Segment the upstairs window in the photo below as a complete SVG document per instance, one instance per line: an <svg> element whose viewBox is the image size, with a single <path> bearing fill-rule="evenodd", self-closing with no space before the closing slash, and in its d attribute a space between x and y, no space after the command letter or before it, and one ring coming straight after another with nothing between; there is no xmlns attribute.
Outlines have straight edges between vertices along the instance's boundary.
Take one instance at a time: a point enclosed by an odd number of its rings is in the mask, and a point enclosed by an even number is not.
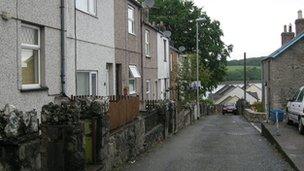
<svg viewBox="0 0 304 171"><path fill-rule="evenodd" d="M148 57L150 57L150 41L149 43L150 36L150 32L147 30L145 30L145 55Z"/></svg>
<svg viewBox="0 0 304 171"><path fill-rule="evenodd" d="M22 89L40 88L40 67L40 28L38 27L23 24L21 27L20 42L21 40L21 63L22 71L21 69L22 75Z"/></svg>
<svg viewBox="0 0 304 171"><path fill-rule="evenodd" d="M135 9L131 6L129 4L128 9L128 32L131 34L135 34L135 26L134 13Z"/></svg>
<svg viewBox="0 0 304 171"><path fill-rule="evenodd" d="M164 38L163 42L164 46L164 60L166 63L167 59L167 42Z"/></svg>
<svg viewBox="0 0 304 171"><path fill-rule="evenodd" d="M76 8L80 10L90 14L92 15L96 15L96 0L76 0Z"/></svg>

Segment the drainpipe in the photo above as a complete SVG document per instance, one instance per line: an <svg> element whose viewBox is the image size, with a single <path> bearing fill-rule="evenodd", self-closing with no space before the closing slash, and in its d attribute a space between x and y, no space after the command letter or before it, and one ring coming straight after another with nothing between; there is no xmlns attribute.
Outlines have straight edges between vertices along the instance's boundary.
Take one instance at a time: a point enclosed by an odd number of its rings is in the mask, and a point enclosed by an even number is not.
<svg viewBox="0 0 304 171"><path fill-rule="evenodd" d="M63 0L61 0L60 12L61 26L61 76L60 74L61 80L61 95L64 95L65 97L65 1Z"/></svg>
<svg viewBox="0 0 304 171"><path fill-rule="evenodd" d="M144 100L144 91L145 93L144 88L144 66L143 66L144 64L143 59L144 61L144 56L143 41L143 36L144 38L143 32L144 34L143 29L143 16L144 8L141 8L140 17L140 22L141 38L141 65L142 77L141 82L142 96L142 100Z"/></svg>

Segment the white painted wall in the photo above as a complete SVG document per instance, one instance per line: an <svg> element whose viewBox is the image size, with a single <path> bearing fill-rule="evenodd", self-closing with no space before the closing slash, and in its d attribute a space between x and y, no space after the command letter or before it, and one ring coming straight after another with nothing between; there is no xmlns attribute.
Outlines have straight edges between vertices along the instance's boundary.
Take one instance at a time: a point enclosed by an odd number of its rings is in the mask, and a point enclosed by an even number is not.
<svg viewBox="0 0 304 171"><path fill-rule="evenodd" d="M167 83L167 88L171 87L170 86L170 81L169 83L170 75L170 70L169 63L170 65L169 47L169 40L160 33L157 33L157 56L158 72L157 70L159 88L158 89L158 99L164 99L165 97L165 92L166 94L168 99L170 96L169 92L166 92L165 91L165 79ZM166 61L164 59L164 49L166 45ZM166 44L165 46L164 44L163 40L166 40Z"/></svg>
<svg viewBox="0 0 304 171"><path fill-rule="evenodd" d="M237 86L237 87L234 88L234 89L227 93L215 102L215 104L219 104L228 97L231 96L235 96L241 99L242 98L244 98L244 90L241 88ZM257 99L256 99L252 96L250 94L246 93L246 100L251 104L255 103L256 101L257 103Z"/></svg>
<svg viewBox="0 0 304 171"><path fill-rule="evenodd" d="M258 95L259 100L261 101L262 99L262 92L261 88L260 88L256 85L255 84L251 84L250 86L246 88L246 90L252 92L256 92Z"/></svg>

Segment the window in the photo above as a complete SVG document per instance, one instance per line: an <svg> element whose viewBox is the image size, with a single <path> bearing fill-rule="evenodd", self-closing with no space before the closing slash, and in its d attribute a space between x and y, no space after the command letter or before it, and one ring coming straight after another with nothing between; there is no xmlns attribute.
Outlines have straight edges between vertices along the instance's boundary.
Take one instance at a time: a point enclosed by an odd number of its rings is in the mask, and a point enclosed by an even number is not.
<svg viewBox="0 0 304 171"><path fill-rule="evenodd" d="M130 78L129 83L129 94L136 94L136 80L134 78Z"/></svg>
<svg viewBox="0 0 304 171"><path fill-rule="evenodd" d="M151 80L150 82L150 80L146 80L146 89L147 99L150 99L151 83L150 85Z"/></svg>
<svg viewBox="0 0 304 171"><path fill-rule="evenodd" d="M136 78L140 78L141 77L139 72L138 71L137 67L134 65L130 65L129 68L129 94L136 94Z"/></svg>
<svg viewBox="0 0 304 171"><path fill-rule="evenodd" d="M89 71L78 71L77 74L77 95L97 95L97 72L95 71L87 72Z"/></svg>
<svg viewBox="0 0 304 171"><path fill-rule="evenodd" d="M131 34L135 34L135 28L134 17L134 13L135 9L131 6L129 4L128 9L128 32Z"/></svg>
<svg viewBox="0 0 304 171"><path fill-rule="evenodd" d="M297 102L302 102L303 100L304 94L304 90L302 90L299 95L297 99Z"/></svg>
<svg viewBox="0 0 304 171"><path fill-rule="evenodd" d="M21 29L20 39L21 43L21 63L22 71L21 69L22 75L22 89L39 88L40 88L40 31L39 27L37 27L29 25L22 24Z"/></svg>
<svg viewBox="0 0 304 171"><path fill-rule="evenodd" d="M76 0L76 8L87 13L94 15L96 15L96 0Z"/></svg>
<svg viewBox="0 0 304 171"><path fill-rule="evenodd" d="M167 59L167 48L166 44L167 46L167 42L164 38L163 42L164 46L164 60L166 63Z"/></svg>
<svg viewBox="0 0 304 171"><path fill-rule="evenodd" d="M150 32L147 30L145 30L145 53L147 57L150 57L150 42L149 44L150 34L149 36Z"/></svg>

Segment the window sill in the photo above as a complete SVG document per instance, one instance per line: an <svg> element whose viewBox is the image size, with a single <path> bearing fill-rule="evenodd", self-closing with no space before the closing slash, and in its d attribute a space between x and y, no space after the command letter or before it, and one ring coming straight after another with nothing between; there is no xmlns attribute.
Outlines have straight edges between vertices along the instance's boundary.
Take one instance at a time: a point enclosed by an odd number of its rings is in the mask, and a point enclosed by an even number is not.
<svg viewBox="0 0 304 171"><path fill-rule="evenodd" d="M129 34L136 37L136 34L134 33L127 32L129 33Z"/></svg>
<svg viewBox="0 0 304 171"><path fill-rule="evenodd" d="M133 92L129 92L129 95L136 95L136 91L131 91Z"/></svg>
<svg viewBox="0 0 304 171"><path fill-rule="evenodd" d="M97 14L92 14L90 13L76 8L76 10L80 12L95 18L98 19Z"/></svg>
<svg viewBox="0 0 304 171"><path fill-rule="evenodd" d="M39 88L26 88L20 89L20 92L24 93L27 92L33 92L46 91L50 89L47 87L41 87Z"/></svg>

